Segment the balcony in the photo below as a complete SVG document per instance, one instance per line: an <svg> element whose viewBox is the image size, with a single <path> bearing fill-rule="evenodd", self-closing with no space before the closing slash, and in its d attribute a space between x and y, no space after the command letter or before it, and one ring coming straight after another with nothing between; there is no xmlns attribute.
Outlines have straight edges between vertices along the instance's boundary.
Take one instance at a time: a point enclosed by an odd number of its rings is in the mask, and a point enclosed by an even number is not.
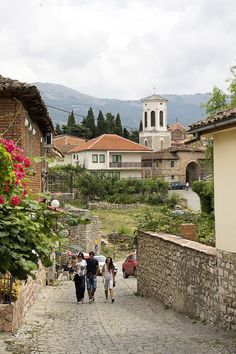
<svg viewBox="0 0 236 354"><path fill-rule="evenodd" d="M140 169L141 167L141 162L110 162L109 165L110 168L125 168Z"/></svg>

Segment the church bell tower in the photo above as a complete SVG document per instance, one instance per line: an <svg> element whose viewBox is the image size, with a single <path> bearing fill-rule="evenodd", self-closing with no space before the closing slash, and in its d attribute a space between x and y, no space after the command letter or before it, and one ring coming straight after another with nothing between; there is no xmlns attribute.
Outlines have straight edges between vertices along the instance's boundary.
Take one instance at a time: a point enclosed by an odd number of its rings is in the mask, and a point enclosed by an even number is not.
<svg viewBox="0 0 236 354"><path fill-rule="evenodd" d="M143 117L142 119L143 131L139 132L139 143L150 148L154 151L160 151L167 148L171 146L171 134L168 130L167 125L167 104L168 100L156 94L150 96L141 100L143 104Z"/></svg>

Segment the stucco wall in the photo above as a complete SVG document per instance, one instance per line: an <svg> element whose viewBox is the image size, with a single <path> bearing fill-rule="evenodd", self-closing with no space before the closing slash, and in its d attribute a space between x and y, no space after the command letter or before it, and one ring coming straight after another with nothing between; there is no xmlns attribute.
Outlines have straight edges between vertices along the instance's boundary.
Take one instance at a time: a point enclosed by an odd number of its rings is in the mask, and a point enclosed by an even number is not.
<svg viewBox="0 0 236 354"><path fill-rule="evenodd" d="M236 149L236 129L214 134L214 186L215 192L214 196L215 206L216 234L216 247L221 250L236 253L236 219L235 214L236 192L235 173L236 175L236 157L235 153Z"/></svg>

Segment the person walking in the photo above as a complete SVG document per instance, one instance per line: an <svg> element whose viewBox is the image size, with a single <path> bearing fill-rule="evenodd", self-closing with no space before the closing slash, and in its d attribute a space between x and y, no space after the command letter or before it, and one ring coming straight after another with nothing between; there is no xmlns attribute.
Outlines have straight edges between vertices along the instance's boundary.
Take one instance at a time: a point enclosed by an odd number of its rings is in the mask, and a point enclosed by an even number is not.
<svg viewBox="0 0 236 354"><path fill-rule="evenodd" d="M110 294L111 301L113 304L115 300L114 297L114 292L113 288L115 283L115 267L114 265L111 257L107 257L104 265L102 269L102 273L105 291L105 300L107 303L108 299L108 291Z"/></svg>
<svg viewBox="0 0 236 354"><path fill-rule="evenodd" d="M85 260L84 259L84 254L81 252L80 251L77 257L78 257L78 261L76 265L76 269L74 279L76 292L76 296L78 304L80 304L84 302L85 284L85 279L87 264Z"/></svg>
<svg viewBox="0 0 236 354"><path fill-rule="evenodd" d="M189 186L189 182L186 182L186 189L188 192Z"/></svg>
<svg viewBox="0 0 236 354"><path fill-rule="evenodd" d="M89 299L89 303L91 303L96 300L94 296L96 291L97 285L97 275L99 271L99 264L97 260L94 257L95 254L94 251L90 251L89 254L89 259L86 260L87 264L87 275L86 273L87 288Z"/></svg>

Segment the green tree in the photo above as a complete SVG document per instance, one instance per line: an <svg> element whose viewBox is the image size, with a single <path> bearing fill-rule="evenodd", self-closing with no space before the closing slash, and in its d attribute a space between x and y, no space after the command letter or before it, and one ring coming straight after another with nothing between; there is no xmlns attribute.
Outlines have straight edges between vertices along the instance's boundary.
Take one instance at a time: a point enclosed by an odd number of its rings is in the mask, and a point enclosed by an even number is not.
<svg viewBox="0 0 236 354"><path fill-rule="evenodd" d="M106 122L103 114L101 110L100 110L98 115L97 122L97 136L99 136L106 133Z"/></svg>
<svg viewBox="0 0 236 354"><path fill-rule="evenodd" d="M61 135L62 133L62 131L60 126L57 122L55 129L56 135Z"/></svg>
<svg viewBox="0 0 236 354"><path fill-rule="evenodd" d="M122 136L123 131L122 126L122 125L119 113L116 116L115 120L115 124L114 133L120 136Z"/></svg>
<svg viewBox="0 0 236 354"><path fill-rule="evenodd" d="M143 124L141 119L139 126L139 132L143 131Z"/></svg>
<svg viewBox="0 0 236 354"><path fill-rule="evenodd" d="M125 128L123 130L123 137L127 139L131 138L130 137L130 134L128 130Z"/></svg>
<svg viewBox="0 0 236 354"><path fill-rule="evenodd" d="M226 108L227 108L227 96L222 90L215 86L214 87L209 100L204 104L202 104L203 109L204 108L207 115L213 115L220 111L221 111Z"/></svg>
<svg viewBox="0 0 236 354"><path fill-rule="evenodd" d="M139 134L138 130L135 130L131 131L129 138L131 140L137 143L139 143Z"/></svg>
<svg viewBox="0 0 236 354"><path fill-rule="evenodd" d="M106 116L106 121L107 133L109 134L113 134L115 130L115 119L114 115L111 114L113 113L107 113Z"/></svg>
<svg viewBox="0 0 236 354"><path fill-rule="evenodd" d="M96 136L96 128L95 124L94 115L92 108L90 107L88 111L88 112L87 116L85 120L85 124L86 128L90 130L91 132L91 138L97 137Z"/></svg>
<svg viewBox="0 0 236 354"><path fill-rule="evenodd" d="M227 80L226 81L230 83L228 89L228 90L230 94L230 100L229 107L231 108L236 107L236 66L232 66L230 69L232 76L232 78L230 78Z"/></svg>
<svg viewBox="0 0 236 354"><path fill-rule="evenodd" d="M69 114L67 124L68 128L76 126L76 122L75 117L72 109L72 112Z"/></svg>

